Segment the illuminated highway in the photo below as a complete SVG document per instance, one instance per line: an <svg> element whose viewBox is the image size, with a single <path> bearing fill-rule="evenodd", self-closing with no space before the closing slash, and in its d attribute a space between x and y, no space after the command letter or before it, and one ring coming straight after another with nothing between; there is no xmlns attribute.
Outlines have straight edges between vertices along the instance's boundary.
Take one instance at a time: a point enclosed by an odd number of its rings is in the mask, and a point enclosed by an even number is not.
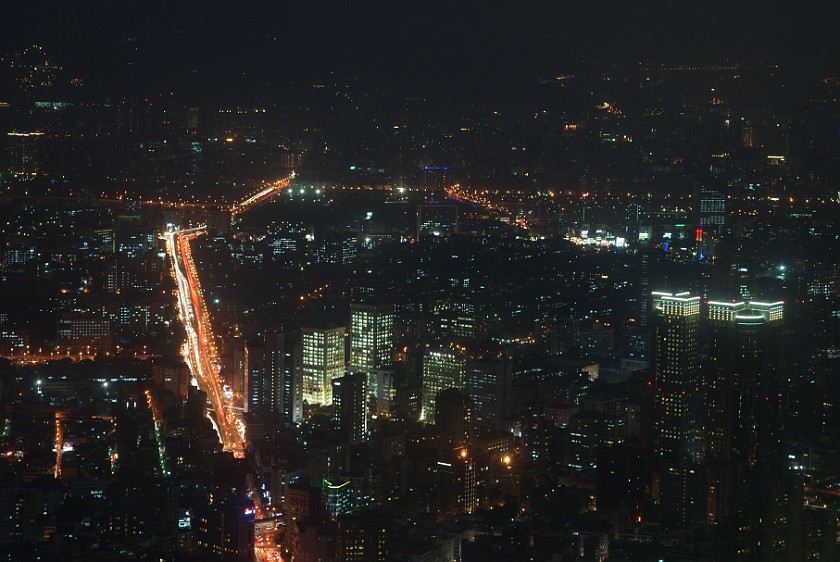
<svg viewBox="0 0 840 562"><path fill-rule="evenodd" d="M502 204L491 201L488 197L484 197L472 191L463 188L459 185L453 185L447 192L448 198L461 203L469 204L476 208L482 208L491 215L501 219L505 222L524 229L530 229L525 216L519 215Z"/></svg>
<svg viewBox="0 0 840 562"><path fill-rule="evenodd" d="M173 274L176 281L179 311L187 336L184 351L185 359L199 388L207 394L213 414L212 418L215 424L225 451L233 452L235 456L242 457L245 449L244 424L234 405L226 398L224 385L221 379L215 339L196 268L191 255L190 240L206 232L204 227L180 230L172 225L164 234L167 252L172 263ZM268 184L260 191L233 206L231 211L234 217L266 201L288 186L295 176L293 171L288 177Z"/></svg>
<svg viewBox="0 0 840 562"><path fill-rule="evenodd" d="M210 402L215 422L224 450L232 452L238 457L244 457L244 428L241 423L226 406L224 390L219 372L217 352L209 317L190 248L190 240L204 232L204 227L186 230L166 230L165 235L167 252L172 262L177 288L179 311L187 336L184 352L185 359L199 388L206 393Z"/></svg>
<svg viewBox="0 0 840 562"><path fill-rule="evenodd" d="M288 177L266 185L263 189L242 201L232 206L231 212L234 217L266 201L288 186L295 177L295 173L292 171Z"/></svg>

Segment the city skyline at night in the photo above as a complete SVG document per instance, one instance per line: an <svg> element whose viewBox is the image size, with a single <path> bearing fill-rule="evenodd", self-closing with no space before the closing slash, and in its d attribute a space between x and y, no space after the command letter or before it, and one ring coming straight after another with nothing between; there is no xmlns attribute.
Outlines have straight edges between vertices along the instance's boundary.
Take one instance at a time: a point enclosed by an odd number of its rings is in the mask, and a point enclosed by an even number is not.
<svg viewBox="0 0 840 562"><path fill-rule="evenodd" d="M795 562L840 560L840 386L840 57L829 7L772 1L692 5L564 2L262 3L184 2L12 2L0 11L0 196L0 561L323 562Z"/></svg>

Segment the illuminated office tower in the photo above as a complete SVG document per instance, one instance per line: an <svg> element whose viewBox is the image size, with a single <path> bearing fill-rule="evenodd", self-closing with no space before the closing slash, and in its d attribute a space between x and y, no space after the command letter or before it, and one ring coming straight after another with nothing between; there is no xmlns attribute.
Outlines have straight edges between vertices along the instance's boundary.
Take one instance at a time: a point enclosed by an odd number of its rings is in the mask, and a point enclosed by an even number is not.
<svg viewBox="0 0 840 562"><path fill-rule="evenodd" d="M110 319L88 315L63 313L59 316L57 330L57 347L72 353L108 353L113 351L114 345L113 325Z"/></svg>
<svg viewBox="0 0 840 562"><path fill-rule="evenodd" d="M653 291L652 297L655 320L653 343L653 369L655 380L654 448L657 454L662 457L686 456L694 461L699 461L702 450L702 438L696 405L700 396L701 382L697 358L698 325L700 318L700 297L693 297L686 293L675 294Z"/></svg>
<svg viewBox="0 0 840 562"><path fill-rule="evenodd" d="M790 517L791 505L796 503L796 483L782 476L785 472L779 460L778 412L782 355L782 329L785 304L778 302L710 301L708 313L710 370L709 374L707 440L707 522L719 530L717 541L726 559L763 560L791 559L793 543L787 539L796 522Z"/></svg>
<svg viewBox="0 0 840 562"><path fill-rule="evenodd" d="M461 356L450 350L428 350L423 358L422 383L422 402L421 419L427 422L434 423L437 396L440 392L449 388L463 389L466 373L466 358Z"/></svg>
<svg viewBox="0 0 840 562"><path fill-rule="evenodd" d="M777 451L778 401L784 304L780 302L732 302L710 301L708 315L710 331L710 357L708 445L708 455L716 459L736 459L750 465L770 461Z"/></svg>
<svg viewBox="0 0 840 562"><path fill-rule="evenodd" d="M371 406L371 414L377 416L390 413L393 385L392 357L394 346L394 305L351 304L350 341L350 368L352 372L367 373L367 390Z"/></svg>
<svg viewBox="0 0 840 562"><path fill-rule="evenodd" d="M698 191L699 199L697 218L697 223L702 230L712 230L719 234L722 233L725 223L726 199L720 192L710 188L702 187Z"/></svg>
<svg viewBox="0 0 840 562"><path fill-rule="evenodd" d="M652 347L652 360L654 381L653 441L660 481L660 493L659 502L662 507L662 522L668 525L692 524L702 517L703 480L698 465L702 460L703 448L702 414L702 385L697 355L698 339L698 326L700 318L700 298L681 293L653 292L652 296L654 328Z"/></svg>
<svg viewBox="0 0 840 562"><path fill-rule="evenodd" d="M379 305L351 304L351 326L350 369L354 371L362 371L367 372L378 369L389 369L392 365L392 356L394 344L394 305Z"/></svg>
<svg viewBox="0 0 840 562"><path fill-rule="evenodd" d="M309 404L328 405L332 403L332 380L343 376L345 367L345 331L343 327L325 329L309 328L302 328L302 344L303 348L302 363L303 400Z"/></svg>

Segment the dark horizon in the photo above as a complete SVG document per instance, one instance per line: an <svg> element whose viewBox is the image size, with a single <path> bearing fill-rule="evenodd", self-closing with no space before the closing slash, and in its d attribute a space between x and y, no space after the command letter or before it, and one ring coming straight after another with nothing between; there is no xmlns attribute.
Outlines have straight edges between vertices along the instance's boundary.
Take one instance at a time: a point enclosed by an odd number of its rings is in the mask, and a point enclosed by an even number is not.
<svg viewBox="0 0 840 562"><path fill-rule="evenodd" d="M839 50L832 38L830 15L781 2L710 3L699 9L682 6L650 5L530 2L521 7L498 2L462 2L453 7L442 1L410 5L373 2L355 3L325 2L290 5L237 5L235 9L190 0L173 5L163 2L130 3L116 6L104 2L72 3L9 3L0 8L0 19L13 23L0 39L0 53L18 52L33 44L41 45L68 72L84 79L89 89L112 95L114 89L150 91L185 90L192 95L224 97L244 89L271 91L290 84L352 78L400 95L416 94L444 99L464 94L481 97L483 92L493 89L514 92L537 79L566 71L581 61L605 63L651 62L704 64L724 60L819 62L835 60Z"/></svg>

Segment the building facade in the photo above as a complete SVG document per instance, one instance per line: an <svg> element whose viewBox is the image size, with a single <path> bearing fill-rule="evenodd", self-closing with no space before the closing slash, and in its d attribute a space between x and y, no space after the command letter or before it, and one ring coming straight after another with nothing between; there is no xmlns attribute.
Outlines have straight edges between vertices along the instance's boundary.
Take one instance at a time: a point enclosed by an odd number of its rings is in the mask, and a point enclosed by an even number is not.
<svg viewBox="0 0 840 562"><path fill-rule="evenodd" d="M325 329L315 328L302 328L302 381L303 385L302 392L303 400L311 405L328 405L332 403L332 389L331 380L344 376L345 364L345 331L343 327Z"/></svg>
<svg viewBox="0 0 840 562"><path fill-rule="evenodd" d="M422 386L422 400L421 419L427 422L433 423L436 410L436 400L441 391L450 388L463 389L467 368L466 358L450 350L428 350L423 357Z"/></svg>

